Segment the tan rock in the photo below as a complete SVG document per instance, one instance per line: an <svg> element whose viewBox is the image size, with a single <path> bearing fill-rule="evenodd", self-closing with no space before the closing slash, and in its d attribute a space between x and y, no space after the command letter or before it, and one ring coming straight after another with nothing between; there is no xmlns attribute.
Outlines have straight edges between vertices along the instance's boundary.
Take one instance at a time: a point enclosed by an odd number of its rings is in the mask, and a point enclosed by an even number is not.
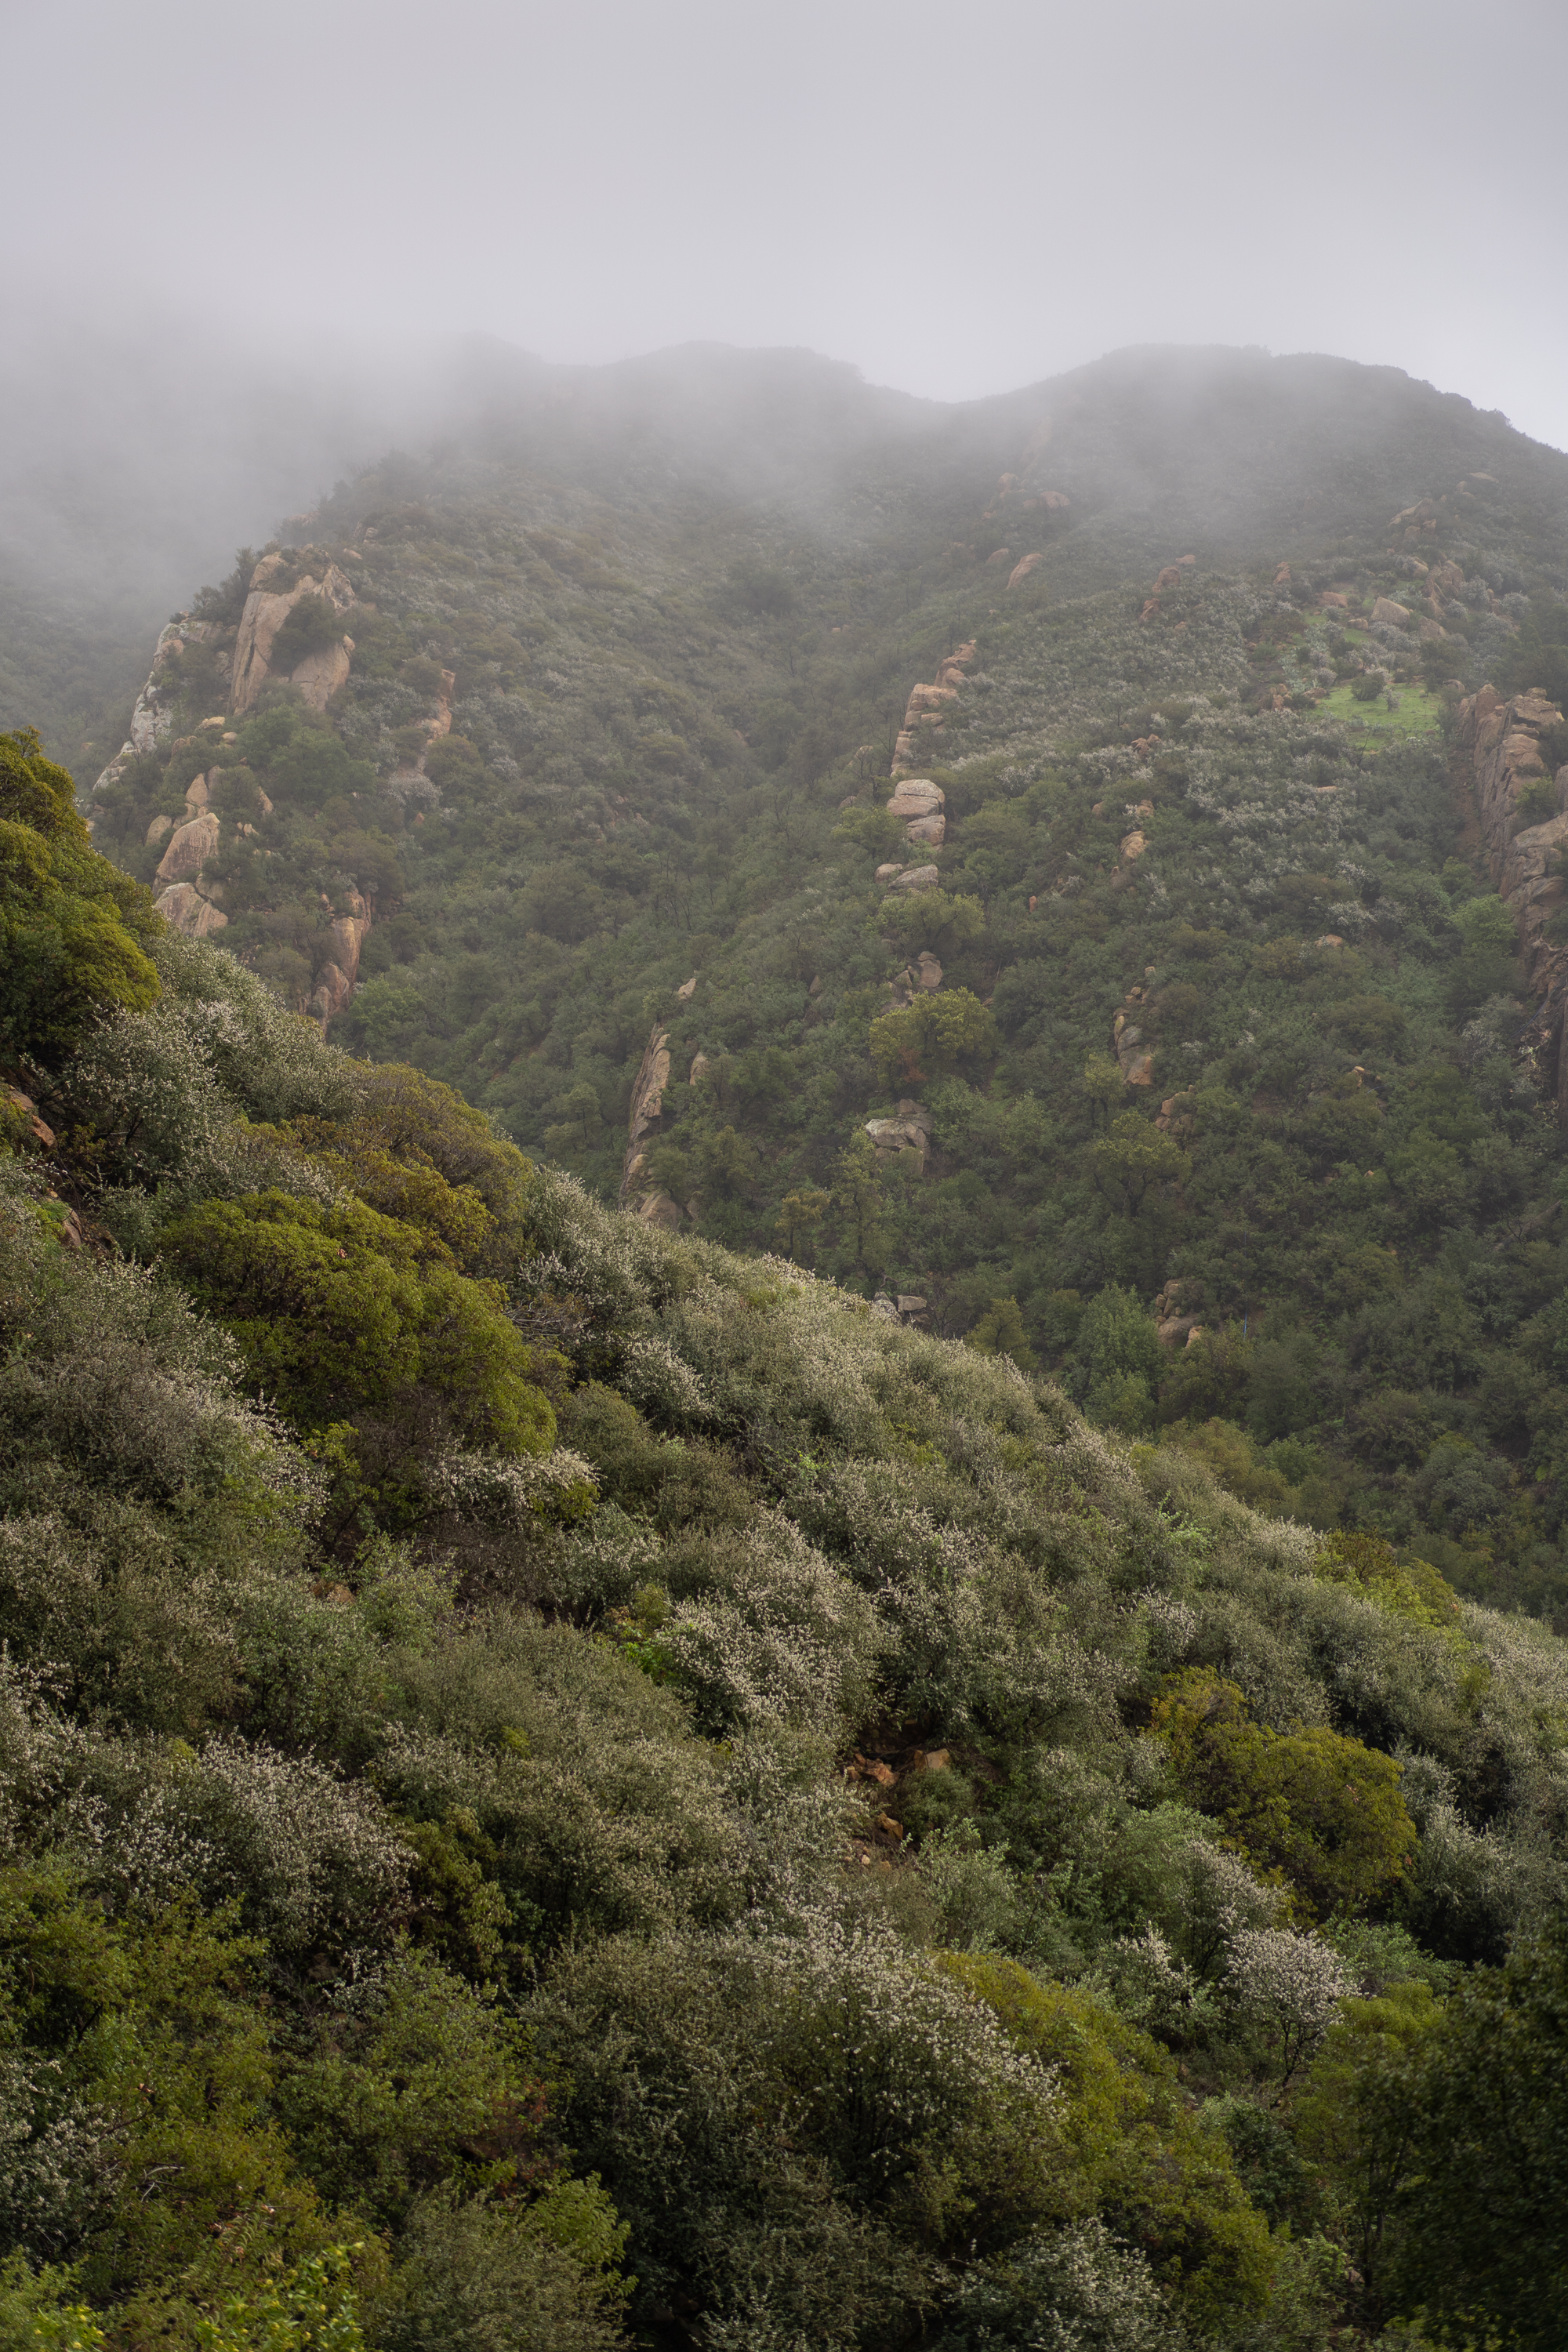
<svg viewBox="0 0 1568 2352"><path fill-rule="evenodd" d="M1024 581L1043 560L1043 551L1035 551L1025 555L1013 568L1006 582L1006 587L1010 589Z"/></svg>
<svg viewBox="0 0 1568 2352"><path fill-rule="evenodd" d="M677 1003L683 1003L689 1002L694 993L698 984L698 976L694 974L689 979L676 989L675 997Z"/></svg>
<svg viewBox="0 0 1568 2352"><path fill-rule="evenodd" d="M906 836L911 844L937 847L942 845L945 836L945 816L940 814L912 820L906 827Z"/></svg>
<svg viewBox="0 0 1568 2352"><path fill-rule="evenodd" d="M163 838L173 828L174 819L166 814L160 814L153 817L144 836L145 845L153 845Z"/></svg>
<svg viewBox="0 0 1568 2352"><path fill-rule="evenodd" d="M55 1131L40 1118L35 1099L15 1086L5 1084L0 1087L0 1096L14 1112L21 1115L32 1138L47 1149L52 1148L56 1140Z"/></svg>
<svg viewBox="0 0 1568 2352"><path fill-rule="evenodd" d="M346 638L339 644L323 648L309 656L290 674L290 682L299 691L308 706L319 711L324 711L332 696L347 682L351 669L351 644Z"/></svg>
<svg viewBox="0 0 1568 2352"><path fill-rule="evenodd" d="M889 883L906 869L899 863L886 863L878 866L873 878L878 882Z"/></svg>
<svg viewBox="0 0 1568 2352"><path fill-rule="evenodd" d="M939 868L933 865L923 865L905 868L890 880L889 888L903 891L914 891L938 887L941 877Z"/></svg>
<svg viewBox="0 0 1568 2352"><path fill-rule="evenodd" d="M1372 615L1373 624L1385 624L1403 629L1407 626L1412 616L1407 608L1394 600L1380 595L1374 602Z"/></svg>
<svg viewBox="0 0 1568 2352"><path fill-rule="evenodd" d="M900 781L887 805L890 814L906 818L925 816L940 811L944 807L945 796L943 790L929 780L908 778Z"/></svg>
<svg viewBox="0 0 1568 2352"><path fill-rule="evenodd" d="M1422 643L1446 641L1448 633L1435 617L1424 616L1418 621L1418 634Z"/></svg>
<svg viewBox="0 0 1568 2352"><path fill-rule="evenodd" d="M642 1220L667 1231L674 1232L679 1227L682 1213L679 1205L665 1189L659 1188L643 1195L637 1203L637 1213Z"/></svg>
<svg viewBox="0 0 1568 2352"><path fill-rule="evenodd" d="M696 1086L710 1066L710 1057L700 1050L693 1057L689 1067L689 1086Z"/></svg>
<svg viewBox="0 0 1568 2352"><path fill-rule="evenodd" d="M216 814L208 810L175 828L156 870L156 880L173 882L195 877L218 846L220 828Z"/></svg>
<svg viewBox="0 0 1568 2352"><path fill-rule="evenodd" d="M197 939L209 937L227 925L228 917L206 899L189 882L180 882L163 891L155 900L155 909L172 928L187 937Z"/></svg>
<svg viewBox="0 0 1568 2352"><path fill-rule="evenodd" d="M1003 547L993 551L985 560L988 566L994 566L1005 562L1009 563L1013 561L1010 549Z"/></svg>
<svg viewBox="0 0 1568 2352"><path fill-rule="evenodd" d="M252 707L269 673L270 652L278 633L294 604L309 594L321 595L341 614L346 614L356 603L351 583L335 564L329 562L320 581L309 572L288 593L274 592L268 584L282 567L281 556L264 558L254 572L237 635L231 671L231 704L234 716L242 715ZM313 674L310 682L314 688L320 683ZM327 649L334 656L341 648ZM316 707L324 707L325 696Z"/></svg>
<svg viewBox="0 0 1568 2352"><path fill-rule="evenodd" d="M1343 949L1344 940L1342 935L1327 934L1318 938L1313 943L1317 948L1333 950Z"/></svg>
<svg viewBox="0 0 1568 2352"><path fill-rule="evenodd" d="M1145 837L1141 830L1134 829L1122 838L1120 844L1120 852L1122 857L1130 862L1134 861L1143 853L1147 845Z"/></svg>
<svg viewBox="0 0 1568 2352"><path fill-rule="evenodd" d="M927 992L934 992L940 989L943 976L943 970L938 959L929 950L922 950L918 958L917 971L919 987Z"/></svg>
<svg viewBox="0 0 1568 2352"><path fill-rule="evenodd" d="M1326 609L1346 609L1348 604L1347 596L1343 593L1332 591L1324 591L1320 593L1320 605Z"/></svg>

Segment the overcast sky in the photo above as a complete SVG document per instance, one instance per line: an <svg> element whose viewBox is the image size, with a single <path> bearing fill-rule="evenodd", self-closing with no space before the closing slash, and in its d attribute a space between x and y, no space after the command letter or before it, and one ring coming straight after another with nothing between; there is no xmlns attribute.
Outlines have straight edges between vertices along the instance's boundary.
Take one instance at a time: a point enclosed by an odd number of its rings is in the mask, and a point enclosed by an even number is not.
<svg viewBox="0 0 1568 2352"><path fill-rule="evenodd" d="M1568 327L1563 296L1567 192L1558 130L1568 45L1566 0L795 0L770 6L745 0L0 0L0 51L8 94L4 260L15 300L42 288L62 314L114 322L184 311L304 352L323 327L422 341L433 331L483 329L553 359L600 361L693 339L808 346L858 364L871 380L946 398L1009 390L1133 341L1217 341L1326 352L1405 367L1559 446L1568 446Z"/></svg>

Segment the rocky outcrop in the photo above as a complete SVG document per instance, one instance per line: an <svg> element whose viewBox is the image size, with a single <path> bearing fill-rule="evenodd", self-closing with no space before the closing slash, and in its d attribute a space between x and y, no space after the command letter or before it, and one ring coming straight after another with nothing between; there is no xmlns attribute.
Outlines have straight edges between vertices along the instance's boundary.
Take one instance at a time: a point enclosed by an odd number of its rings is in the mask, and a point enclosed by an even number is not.
<svg viewBox="0 0 1568 2352"><path fill-rule="evenodd" d="M228 916L206 898L191 882L178 882L165 889L155 901L156 910L173 929L190 938L200 939L210 937L227 925Z"/></svg>
<svg viewBox="0 0 1568 2352"><path fill-rule="evenodd" d="M1022 583L1038 565L1043 560L1043 551L1035 551L1026 554L1015 565L1007 579L1006 587L1010 590Z"/></svg>
<svg viewBox="0 0 1568 2352"><path fill-rule="evenodd" d="M906 835L910 842L933 847L941 846L945 839L944 792L931 781L908 778L900 780L887 805L889 813L906 819Z"/></svg>
<svg viewBox="0 0 1568 2352"><path fill-rule="evenodd" d="M894 1118L872 1119L865 1123L865 1130L875 1147L879 1161L891 1162L913 1154L918 1172L923 1172L933 1125L929 1110L911 1099L900 1100Z"/></svg>
<svg viewBox="0 0 1568 2352"><path fill-rule="evenodd" d="M149 675L133 708L129 735L118 752L96 779L91 790L94 795L119 781L131 759L156 750L172 730L174 704L179 693L179 668L187 643L209 643L217 633L215 625L192 620L186 614L166 624L160 633Z"/></svg>
<svg viewBox="0 0 1568 2352"><path fill-rule="evenodd" d="M942 658L935 681L917 683L910 691L902 727L897 737L891 774L896 779L906 774L916 755L917 742L929 743L931 736L942 729L946 707L954 701L966 680L966 673L976 658L976 646L971 641Z"/></svg>
<svg viewBox="0 0 1568 2352"><path fill-rule="evenodd" d="M917 891L940 887L940 869L932 864L896 869L888 879L887 887L891 890ZM886 869L879 869L879 874Z"/></svg>
<svg viewBox="0 0 1568 2352"><path fill-rule="evenodd" d="M1195 568L1196 557L1188 553L1163 568L1157 575L1150 594L1142 609L1139 619L1145 622L1157 617L1161 610L1161 600L1166 592L1178 586L1187 578L1190 569Z"/></svg>
<svg viewBox="0 0 1568 2352"><path fill-rule="evenodd" d="M346 683L350 674L354 640L345 635L339 643L310 656L291 672L289 680L310 708L322 712L332 696Z"/></svg>
<svg viewBox="0 0 1568 2352"><path fill-rule="evenodd" d="M316 973L315 987L307 1010L321 1023L323 1036L331 1019L346 1009L353 994L363 939L372 926L365 900L356 889L349 891L349 913L335 916L328 928L329 957Z"/></svg>
<svg viewBox="0 0 1568 2352"><path fill-rule="evenodd" d="M286 591L272 584L289 569L281 552L264 557L255 569L238 629L231 667L231 711L237 717L251 709L271 672L270 656L278 634L295 605L308 595L321 596L339 614L347 614L356 604L351 583L330 557L321 557L321 578L309 570ZM308 656L288 676L312 698L321 695L314 707L324 708L330 690L321 692L322 680L336 667L340 652L343 658L339 685L347 676L348 648L330 647Z"/></svg>
<svg viewBox="0 0 1568 2352"><path fill-rule="evenodd" d="M206 860L217 851L221 825L216 814L205 808L174 829L157 867L154 879L165 883L189 879L199 874Z"/></svg>
<svg viewBox="0 0 1568 2352"><path fill-rule="evenodd" d="M1467 767L1493 884L1516 916L1528 988L1538 1003L1531 1037L1552 1085L1561 1118L1568 1126L1568 947L1547 936L1548 920L1568 898L1568 878L1557 869L1568 848L1568 764L1552 772L1542 738L1563 726L1563 714L1546 696L1532 692L1506 699L1489 685L1459 705L1458 751ZM1531 800L1547 803L1551 814L1527 813L1534 821L1521 823L1521 799L1532 786Z"/></svg>
<svg viewBox="0 0 1568 2352"><path fill-rule="evenodd" d="M628 1133L619 1196L622 1206L636 1204L641 1213L653 1213L643 1205L659 1196L659 1189L646 1181L647 1148L659 1133L665 1090L669 1082L670 1058L668 1030L657 1023L649 1035L632 1091L628 1121Z"/></svg>
<svg viewBox="0 0 1568 2352"><path fill-rule="evenodd" d="M1146 1043L1143 1029L1124 1012L1117 1012L1113 1025L1113 1049L1126 1085L1149 1086L1152 1084L1153 1047Z"/></svg>

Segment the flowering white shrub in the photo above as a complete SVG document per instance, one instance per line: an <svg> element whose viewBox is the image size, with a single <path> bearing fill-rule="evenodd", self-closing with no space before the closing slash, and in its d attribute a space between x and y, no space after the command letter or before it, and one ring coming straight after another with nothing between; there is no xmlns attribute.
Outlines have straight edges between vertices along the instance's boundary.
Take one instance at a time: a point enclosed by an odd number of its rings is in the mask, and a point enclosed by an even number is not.
<svg viewBox="0 0 1568 2352"><path fill-rule="evenodd" d="M747 1533L726 1589L688 1605L658 1633L658 1645L695 1699L700 1720L711 1728L753 1729L774 1718L828 1731L847 1727L868 1705L881 1641L876 1611L861 1591L776 1510Z"/></svg>
<svg viewBox="0 0 1568 2352"><path fill-rule="evenodd" d="M1182 2046L1200 2036L1215 2014L1212 1994L1196 1972L1174 1955L1161 1930L1151 1922L1138 1934L1115 1939L1101 1958L1100 1969L1116 2007L1131 2021L1159 2039Z"/></svg>
<svg viewBox="0 0 1568 2352"><path fill-rule="evenodd" d="M1092 2218L1059 2230L1035 2232L1006 2251L974 2265L963 2275L944 2321L931 2340L931 2352L1183 2352L1188 2338L1170 2314L1143 2256L1118 2242L1100 2221Z"/></svg>
<svg viewBox="0 0 1568 2352"><path fill-rule="evenodd" d="M465 1519L523 1528L555 1511L573 1517L590 1507L597 1489L596 1475L588 1461L566 1448L559 1445L544 1455L504 1456L465 1453L444 1455L426 1469L425 1486L433 1504Z"/></svg>
<svg viewBox="0 0 1568 2352"><path fill-rule="evenodd" d="M87 2104L70 2090L58 2063L31 2052L0 2051L0 2246L25 2246L33 2256L57 2261L72 2257L89 2231L107 2218L112 2196L117 2127L111 2116Z"/></svg>
<svg viewBox="0 0 1568 2352"><path fill-rule="evenodd" d="M1250 2029L1267 2052L1273 2079L1280 2092L1317 2048L1334 2018L1340 2001L1356 1990L1355 1978L1331 1947L1314 1937L1287 1928L1244 1928L1229 1939L1226 1993L1244 2029Z"/></svg>

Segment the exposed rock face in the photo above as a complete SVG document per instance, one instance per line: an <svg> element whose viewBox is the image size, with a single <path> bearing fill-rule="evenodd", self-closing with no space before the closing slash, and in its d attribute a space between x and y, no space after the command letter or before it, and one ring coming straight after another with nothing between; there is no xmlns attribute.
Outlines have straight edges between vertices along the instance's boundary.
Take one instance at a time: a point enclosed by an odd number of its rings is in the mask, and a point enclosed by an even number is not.
<svg viewBox="0 0 1568 2352"><path fill-rule="evenodd" d="M1552 869L1568 844L1568 766L1559 767L1554 779L1557 813L1536 824L1519 825L1519 801L1525 789L1549 777L1540 737L1546 729L1561 727L1563 716L1547 697L1531 692L1505 700L1489 685L1460 704L1458 739L1462 756L1468 757L1492 881L1517 917L1528 987L1541 1002L1532 1027L1534 1042L1552 1080L1561 1118L1568 1125L1568 1046L1564 1035L1568 1002L1568 947L1554 944L1545 934L1545 923L1568 895L1568 880Z"/></svg>
<svg viewBox="0 0 1568 2352"><path fill-rule="evenodd" d="M930 781L910 778L900 781L887 805L892 814L910 818L923 817L944 808L945 794L942 789Z"/></svg>
<svg viewBox="0 0 1568 2352"><path fill-rule="evenodd" d="M220 826L216 814L205 810L175 828L155 872L157 881L173 882L195 877L218 846Z"/></svg>
<svg viewBox="0 0 1568 2352"><path fill-rule="evenodd" d="M1134 829L1122 838L1120 844L1120 853L1122 858L1130 862L1134 861L1142 855L1147 846L1146 839L1142 830Z"/></svg>
<svg viewBox="0 0 1568 2352"><path fill-rule="evenodd" d="M945 838L945 816L940 814L914 820L905 828L910 842L934 847L942 846Z"/></svg>
<svg viewBox="0 0 1568 2352"><path fill-rule="evenodd" d="M893 877L888 886L891 890L913 891L937 887L940 883L940 871L933 864L903 868Z"/></svg>
<svg viewBox="0 0 1568 2352"><path fill-rule="evenodd" d="M363 941L372 926L365 902L356 889L350 893L350 913L335 917L329 928L330 956L316 973L316 984L308 1009L321 1024L323 1036L331 1020L346 1008L353 994Z"/></svg>
<svg viewBox="0 0 1568 2352"><path fill-rule="evenodd" d="M1383 624L1404 629L1407 627L1412 617L1408 609L1394 600L1381 595L1375 599L1373 608L1372 619L1373 625Z"/></svg>
<svg viewBox="0 0 1568 2352"><path fill-rule="evenodd" d="M133 709L129 737L95 782L92 790L95 794L119 780L131 758L153 750L167 737L173 723L173 710L164 704L170 688L178 684L172 675L188 642L206 642L216 634L213 625L195 622L184 616L167 624L160 633L150 673Z"/></svg>
<svg viewBox="0 0 1568 2352"><path fill-rule="evenodd" d="M178 882L163 891L154 902L156 910L171 927L187 937L197 939L209 937L227 925L228 917L202 895L191 882Z"/></svg>
<svg viewBox="0 0 1568 2352"><path fill-rule="evenodd" d="M309 656L290 673L290 681L299 690L308 705L318 711L324 710L331 698L346 682L350 674L353 640L345 636L338 645L327 647Z"/></svg>
<svg viewBox="0 0 1568 2352"><path fill-rule="evenodd" d="M922 1172L930 1145L932 1125L931 1116L923 1106L907 1098L899 1102L895 1118L873 1119L866 1122L865 1130L873 1142L879 1160L892 1161L910 1152L916 1156L918 1171Z"/></svg>
<svg viewBox="0 0 1568 2352"><path fill-rule="evenodd" d="M657 1139L661 1118L664 1091L669 1082L670 1058L668 1030L657 1024L650 1034L632 1091L628 1120L628 1136L619 1197L622 1204L637 1206L639 1213L646 1213L642 1203L659 1191L645 1182L647 1143Z"/></svg>
<svg viewBox="0 0 1568 2352"><path fill-rule="evenodd" d="M253 573L236 642L231 672L231 710L237 717L252 708L270 671L270 654L279 631L296 604L308 595L321 595L339 613L346 614L355 604L353 588L342 572L329 558L323 562L321 579L309 572L288 592L276 591L268 584L285 570L282 555L264 557ZM332 647L306 658L292 674L304 689L308 682L312 695L321 692L315 708L323 708L328 695L320 688L326 672L316 667L324 663L334 667L341 653L343 664L340 685L347 675L347 654L344 648Z"/></svg>
<svg viewBox="0 0 1568 2352"><path fill-rule="evenodd" d="M168 835L173 828L174 820L166 814L159 814L152 820L144 837L146 845L153 845Z"/></svg>
<svg viewBox="0 0 1568 2352"><path fill-rule="evenodd" d="M1010 590L1025 580L1043 560L1043 551L1035 551L1026 554L1015 565L1009 575L1006 585Z"/></svg>
<svg viewBox="0 0 1568 2352"><path fill-rule="evenodd" d="M965 681L966 671L976 657L976 647L972 641L942 658L935 682L917 684L910 689L902 727L897 738L892 772L896 779L904 772L914 757L917 740L942 728L944 706L953 701Z"/></svg>
<svg viewBox="0 0 1568 2352"><path fill-rule="evenodd" d="M1144 1043L1143 1033L1138 1025L1130 1023L1126 1013L1118 1012L1113 1027L1113 1047L1125 1084L1140 1086L1152 1085L1153 1049Z"/></svg>

